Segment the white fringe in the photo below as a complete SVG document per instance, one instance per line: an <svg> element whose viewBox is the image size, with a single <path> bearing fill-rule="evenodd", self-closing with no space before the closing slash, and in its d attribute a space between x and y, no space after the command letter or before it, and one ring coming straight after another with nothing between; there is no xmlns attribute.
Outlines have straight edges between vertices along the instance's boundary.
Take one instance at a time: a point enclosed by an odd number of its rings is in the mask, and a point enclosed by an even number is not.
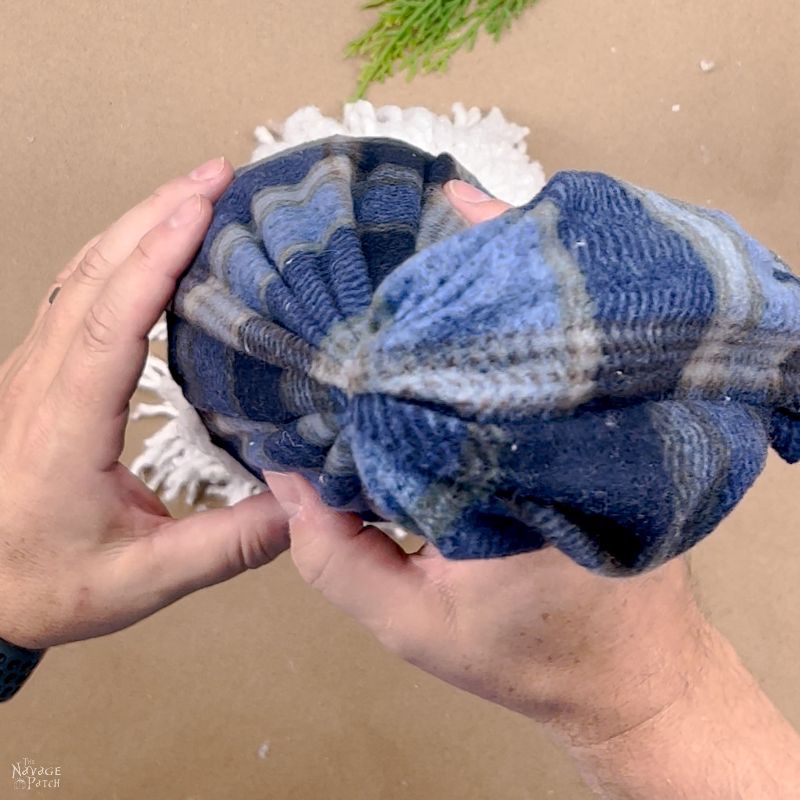
<svg viewBox="0 0 800 800"><path fill-rule="evenodd" d="M423 107L401 108L397 106L374 107L370 102L361 100L344 106L342 121L323 116L316 107L311 106L298 110L282 124L256 127L255 136L260 143L253 152L251 163L288 147L336 134L359 136L384 136L400 139L431 153L449 152L482 182L493 195L515 206L527 202L543 187L545 178L541 165L527 156L526 140L529 129L507 121L499 109L494 107L485 117L476 106L467 110L460 102L452 105L452 116L438 115Z"/></svg>
<svg viewBox="0 0 800 800"><path fill-rule="evenodd" d="M492 194L514 205L522 204L532 198L544 185L545 177L540 164L528 158L526 140L529 129L507 121L496 107L484 116L478 108L467 109L460 103L453 104L451 116L438 115L423 107L401 108L397 106L376 107L364 100L344 106L341 120L323 116L317 107L309 106L298 110L283 123L257 127L254 134L258 144L252 154L250 163L295 145L336 134L356 136L385 136L403 140L433 154L449 152L482 182ZM194 505L201 491L231 505L248 496L259 493L266 488L226 452L214 445L194 408L186 401L179 386L175 383L164 360L150 353L138 387L159 397L157 403L138 403L131 416L132 420L153 417L165 417L165 423L155 434L145 439L142 452L130 465L131 471L142 479L167 502L181 498ZM166 340L166 321L162 318L150 332L150 341ZM395 537L402 538L402 531L395 526L385 525Z"/></svg>

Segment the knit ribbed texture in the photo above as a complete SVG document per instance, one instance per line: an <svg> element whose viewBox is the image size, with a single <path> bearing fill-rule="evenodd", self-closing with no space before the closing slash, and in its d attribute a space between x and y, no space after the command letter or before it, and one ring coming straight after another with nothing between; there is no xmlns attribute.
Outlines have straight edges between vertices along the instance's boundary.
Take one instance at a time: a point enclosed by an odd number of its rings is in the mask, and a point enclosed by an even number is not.
<svg viewBox="0 0 800 800"><path fill-rule="evenodd" d="M800 461L800 282L779 259L721 212L697 208L595 173L559 172L530 203L469 229L445 199L441 185L454 177L478 183L447 154L435 158L397 140L333 137L279 154L241 169L218 203L203 247L181 281L168 313L169 369L217 443L260 479L262 469L300 472L317 486L325 503L376 520L391 520L427 538L451 559L511 555L552 544L591 570L609 574L641 573L683 552L716 527L759 475L770 443L788 461Z"/></svg>

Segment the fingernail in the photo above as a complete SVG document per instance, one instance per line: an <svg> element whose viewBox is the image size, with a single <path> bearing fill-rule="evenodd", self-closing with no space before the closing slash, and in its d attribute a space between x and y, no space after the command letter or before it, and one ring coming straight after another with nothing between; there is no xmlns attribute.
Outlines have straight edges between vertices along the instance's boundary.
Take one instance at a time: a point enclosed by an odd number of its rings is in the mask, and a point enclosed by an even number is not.
<svg viewBox="0 0 800 800"><path fill-rule="evenodd" d="M194 195L184 201L169 218L167 223L174 228L186 225L196 220L200 213L201 207L201 201L199 195Z"/></svg>
<svg viewBox="0 0 800 800"><path fill-rule="evenodd" d="M486 202L492 199L492 198L471 184L460 180L452 180L447 183L445 187L453 197L465 202L474 204Z"/></svg>
<svg viewBox="0 0 800 800"><path fill-rule="evenodd" d="M222 172L224 165L224 157L219 157L208 161L192 170L188 176L196 180L208 180L217 176Z"/></svg>
<svg viewBox="0 0 800 800"><path fill-rule="evenodd" d="M283 509L289 519L295 516L300 510L300 496L294 481L291 476L276 472L264 471L263 474L268 486L272 493Z"/></svg>

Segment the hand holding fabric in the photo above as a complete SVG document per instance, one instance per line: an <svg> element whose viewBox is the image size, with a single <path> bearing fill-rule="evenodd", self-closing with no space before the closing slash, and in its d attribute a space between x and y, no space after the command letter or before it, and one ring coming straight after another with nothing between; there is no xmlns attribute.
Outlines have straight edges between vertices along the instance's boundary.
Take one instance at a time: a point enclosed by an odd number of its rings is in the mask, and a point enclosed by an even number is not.
<svg viewBox="0 0 800 800"><path fill-rule="evenodd" d="M336 512L322 503L315 488L301 476L267 472L264 477L290 517L291 554L302 577L334 604L366 626L387 649L453 685L547 723L574 742L601 741L656 714L683 692L707 627L690 592L685 559L679 558L645 574L622 580L591 573L554 548L496 559L448 560L427 543L418 554L408 555L380 530L364 524L356 514ZM457 210L471 225L483 222L507 211L508 205L482 195L471 185L453 180L444 190ZM632 690L645 673L652 679L645 694Z"/></svg>
<svg viewBox="0 0 800 800"><path fill-rule="evenodd" d="M0 417L5 425L0 445L0 505L4 512L0 540L0 637L20 647L39 648L100 635L124 628L188 593L269 561L287 546L285 520L275 500L267 492L229 507L174 520L159 499L120 463L130 400L145 362L149 332L173 294L176 280L194 255L208 227L214 202L232 179L232 167L222 158L164 185L83 247L55 280L60 289L52 305L44 300L29 334L0 367Z"/></svg>

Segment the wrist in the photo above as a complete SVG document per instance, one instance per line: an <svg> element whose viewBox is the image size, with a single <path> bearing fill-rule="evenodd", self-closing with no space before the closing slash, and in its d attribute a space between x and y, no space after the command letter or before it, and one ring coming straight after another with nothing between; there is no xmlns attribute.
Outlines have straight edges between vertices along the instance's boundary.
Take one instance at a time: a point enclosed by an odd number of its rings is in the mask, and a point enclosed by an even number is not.
<svg viewBox="0 0 800 800"><path fill-rule="evenodd" d="M698 610L682 634L638 648L628 654L629 664L615 671L614 675L592 687L593 695L585 699L575 722L570 726L561 724L552 732L570 748L592 748L632 738L641 730L658 726L670 713L671 709L682 706L706 673L710 670L712 657L709 650L709 641L713 630Z"/></svg>
<svg viewBox="0 0 800 800"><path fill-rule="evenodd" d="M597 603L599 620L591 625L607 629L603 637L592 635L592 645L575 657L573 664L562 664L551 681L546 716L536 704L522 712L546 725L552 736L567 746L587 746L609 740L656 717L687 693L706 663L711 627L698 608L690 588L687 564L676 559L648 576L626 579L610 588L617 596L610 599L608 609ZM606 619L613 615L614 623L609 625Z"/></svg>
<svg viewBox="0 0 800 800"><path fill-rule="evenodd" d="M701 639L701 645L683 691L654 714L606 739L588 743L572 742L567 749L590 786L608 797L677 799L692 796L723 800L734 797L785 798L787 787L800 785L800 737L762 691L756 681L743 665L729 642L708 623Z"/></svg>
<svg viewBox="0 0 800 800"><path fill-rule="evenodd" d="M44 646L30 629L28 622L30 614L25 614L14 605L6 603L0 614L0 640L10 646L26 650L33 650L44 649Z"/></svg>
<svg viewBox="0 0 800 800"><path fill-rule="evenodd" d="M573 692L565 710L554 718L550 727L553 735L569 747L588 747L616 739L660 719L670 708L680 703L690 694L692 686L706 669L708 656L704 651L710 627L697 610L696 620L671 636L621 652L620 656L626 663L614 662L604 677L586 678Z"/></svg>
<svg viewBox="0 0 800 800"><path fill-rule="evenodd" d="M14 579L6 575L0 575L0 586L3 594L0 604L0 640L15 648L33 651L44 651L50 644L40 610L42 606L40 590L33 584Z"/></svg>

